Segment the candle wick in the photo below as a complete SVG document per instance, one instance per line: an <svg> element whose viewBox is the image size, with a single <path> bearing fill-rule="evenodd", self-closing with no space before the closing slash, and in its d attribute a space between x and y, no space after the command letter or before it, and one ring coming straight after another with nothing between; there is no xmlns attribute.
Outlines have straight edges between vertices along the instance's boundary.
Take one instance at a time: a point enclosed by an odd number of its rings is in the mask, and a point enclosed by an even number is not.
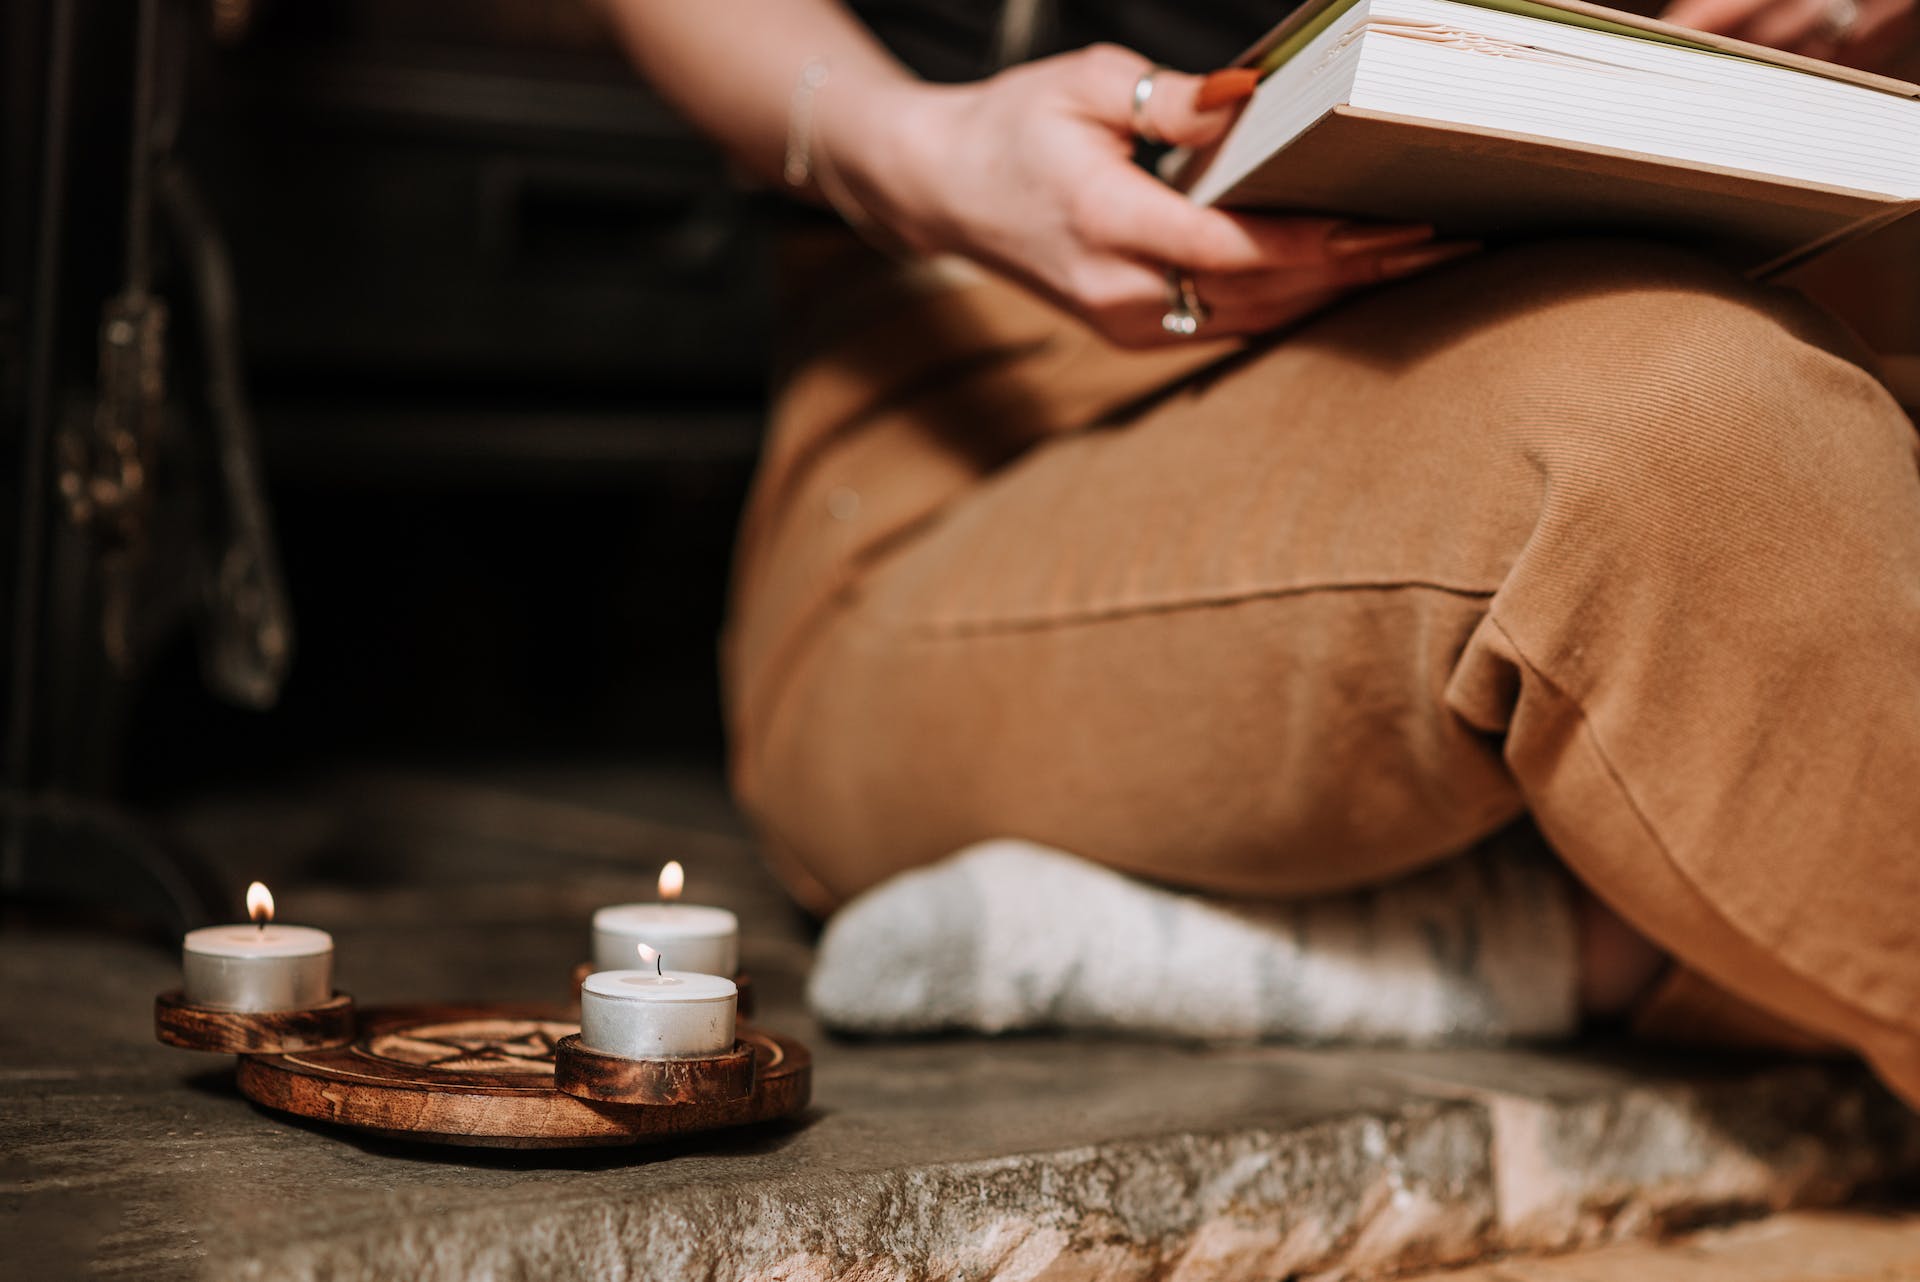
<svg viewBox="0 0 1920 1282"><path fill-rule="evenodd" d="M656 953L656 972L657 976L663 976L662 966L664 953Z"/></svg>

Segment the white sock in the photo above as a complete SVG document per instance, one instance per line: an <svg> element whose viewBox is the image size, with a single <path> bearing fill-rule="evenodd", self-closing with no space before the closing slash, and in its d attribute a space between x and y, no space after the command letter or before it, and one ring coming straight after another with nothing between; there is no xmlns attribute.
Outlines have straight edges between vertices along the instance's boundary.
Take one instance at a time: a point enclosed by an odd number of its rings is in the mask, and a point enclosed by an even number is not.
<svg viewBox="0 0 1920 1282"><path fill-rule="evenodd" d="M1247 904L1170 891L1028 841L1002 840L975 845L929 867L902 874L854 899L832 919L823 937L807 995L816 1013L829 1028L868 1035L950 1030L1098 1029L1198 1038L1431 1044L1549 1037L1569 1033L1577 1025L1577 942L1570 881L1534 835L1522 828L1453 860L1375 889L1282 904Z"/></svg>

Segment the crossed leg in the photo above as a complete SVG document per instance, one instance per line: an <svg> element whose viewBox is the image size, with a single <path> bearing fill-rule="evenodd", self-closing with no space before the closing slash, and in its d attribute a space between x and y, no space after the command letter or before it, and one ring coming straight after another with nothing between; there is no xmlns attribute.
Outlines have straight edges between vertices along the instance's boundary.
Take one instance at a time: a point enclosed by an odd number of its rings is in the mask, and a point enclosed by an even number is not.
<svg viewBox="0 0 1920 1282"><path fill-rule="evenodd" d="M1865 1051L1911 1096L1920 1094L1920 968L1911 964L1920 909L1920 489L1913 427L1829 323L1785 294L1752 288L1682 254L1598 241L1507 251L1372 295L1157 402L1124 424L1070 435L1027 453L876 560L807 643L755 724L741 728L755 766L744 797L776 846L837 898L987 836L1026 836L1154 880L1234 895L1292 897L1375 883L1449 856L1529 811L1576 877L1635 929L1719 985L1800 1026Z"/></svg>

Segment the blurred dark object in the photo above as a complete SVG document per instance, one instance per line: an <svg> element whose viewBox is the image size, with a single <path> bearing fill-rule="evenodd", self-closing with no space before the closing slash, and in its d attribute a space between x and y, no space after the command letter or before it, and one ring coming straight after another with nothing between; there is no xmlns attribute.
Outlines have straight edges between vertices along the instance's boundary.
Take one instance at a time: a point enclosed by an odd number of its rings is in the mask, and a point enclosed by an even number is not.
<svg viewBox="0 0 1920 1282"><path fill-rule="evenodd" d="M344 757L425 753L718 757L719 731L712 658L733 522L757 441L766 367L765 240L758 211L715 158L630 77L586 3L249 3L245 0L38 0L5 13L4 256L0 258L0 379L19 526L10 554L4 884L10 901L28 887L27 854L141 842L141 830L110 803L169 797L208 781ZM192 876L150 842L92 880L95 900L137 882L193 917Z"/></svg>
<svg viewBox="0 0 1920 1282"><path fill-rule="evenodd" d="M21 457L6 731L8 782L0 832L0 873L10 906L25 901L94 901L139 917L147 904L175 922L207 912L198 879L90 788L98 776L87 756L103 745L95 729L138 678L155 645L198 605L205 636L233 635L231 616L246 611L271 643L232 645L211 668L215 690L270 707L283 679L289 626L243 403L214 406L227 501L216 516L189 466L193 448L167 400L168 307L154 290L155 190L170 174L180 83L162 70L182 63L181 0L142 0L135 10L125 109L121 268L116 290L97 310L97 379L89 395L69 391L60 317L68 297L63 238L74 230L70 179L81 5L55 0L39 32L23 21L15 35L39 36L46 55L38 111L38 205L28 225L30 271L8 276L29 286L23 395L9 406ZM222 292L202 308L203 316L232 318L227 278L199 273L194 284ZM216 365L236 369L231 323L203 336ZM195 260L220 265L218 243L196 247ZM17 136L23 170L34 149L24 130ZM228 580L215 566L228 562L246 574ZM207 517L197 535L181 522Z"/></svg>
<svg viewBox="0 0 1920 1282"><path fill-rule="evenodd" d="M302 629L302 657L270 733L218 709L203 710L237 761L253 764L321 753L521 753L719 757L720 739L713 657L733 531L763 417L769 331L764 213L719 160L634 79L588 2L362 1L263 5L242 38L204 56L183 149L229 234L246 318L246 356ZM178 668L151 687L134 748L148 759L180 758L186 682Z"/></svg>
<svg viewBox="0 0 1920 1282"><path fill-rule="evenodd" d="M719 160L634 79L589 3L360 2L265 5L242 40L205 57L184 150L230 234L247 322L247 359L302 629L302 657L270 733L218 709L204 710L237 761L252 764L323 753L606 754L718 758L720 739L713 657L733 528L763 419L769 329L764 214ZM153 684L134 749L153 760L181 757L183 678Z"/></svg>
<svg viewBox="0 0 1920 1282"><path fill-rule="evenodd" d="M246 40L209 60L186 148L229 232L245 280L250 364L265 393L315 387L467 393L529 388L542 396L735 397L760 384L765 323L758 236L721 164L634 80L585 5L365 2L267 5Z"/></svg>

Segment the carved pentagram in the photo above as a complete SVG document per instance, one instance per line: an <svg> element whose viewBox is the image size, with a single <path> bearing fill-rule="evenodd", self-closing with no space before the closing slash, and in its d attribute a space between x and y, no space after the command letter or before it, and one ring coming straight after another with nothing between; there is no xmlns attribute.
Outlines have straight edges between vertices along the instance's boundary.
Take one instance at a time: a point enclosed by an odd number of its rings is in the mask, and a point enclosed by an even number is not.
<svg viewBox="0 0 1920 1282"><path fill-rule="evenodd" d="M552 1076L554 1068L554 1045L560 1038L578 1032L578 1024L532 1019L483 1018L398 1027L371 1037L358 1048L369 1057L412 1067L450 1073L479 1072Z"/></svg>

